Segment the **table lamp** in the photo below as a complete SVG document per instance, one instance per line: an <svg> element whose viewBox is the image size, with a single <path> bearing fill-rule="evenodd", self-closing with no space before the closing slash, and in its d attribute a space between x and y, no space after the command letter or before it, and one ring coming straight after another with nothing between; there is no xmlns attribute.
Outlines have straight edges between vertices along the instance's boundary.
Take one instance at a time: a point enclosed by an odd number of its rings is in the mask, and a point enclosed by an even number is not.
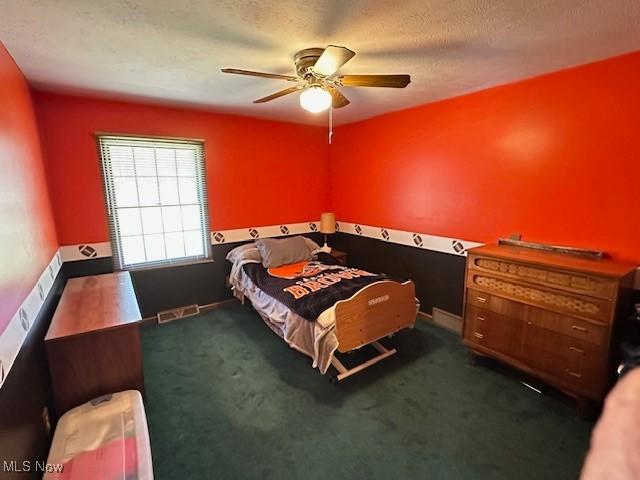
<svg viewBox="0 0 640 480"><path fill-rule="evenodd" d="M334 213L322 213L320 221L320 232L324 234L324 246L319 250L327 253L331 253L331 248L327 244L327 234L332 234L336 232L336 221Z"/></svg>

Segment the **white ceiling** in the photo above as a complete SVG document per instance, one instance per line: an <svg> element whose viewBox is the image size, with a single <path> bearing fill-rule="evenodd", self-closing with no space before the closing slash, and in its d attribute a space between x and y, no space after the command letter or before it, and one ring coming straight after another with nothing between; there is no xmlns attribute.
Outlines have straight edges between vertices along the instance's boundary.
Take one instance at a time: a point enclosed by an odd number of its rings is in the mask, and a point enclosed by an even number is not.
<svg viewBox="0 0 640 480"><path fill-rule="evenodd" d="M625 0L217 0L0 0L0 40L5 44L29 80L40 89L96 94L101 96L138 99L308 123L326 122L326 116L317 117L299 108L297 94L255 106L251 101L289 86L287 82L222 74L219 68L228 67L293 74L293 54L300 49L330 44L345 45L358 53L340 72L345 73L410 73L413 81L406 89L343 88L352 104L335 112L334 121L339 124L437 100L640 49L640 0Z"/></svg>

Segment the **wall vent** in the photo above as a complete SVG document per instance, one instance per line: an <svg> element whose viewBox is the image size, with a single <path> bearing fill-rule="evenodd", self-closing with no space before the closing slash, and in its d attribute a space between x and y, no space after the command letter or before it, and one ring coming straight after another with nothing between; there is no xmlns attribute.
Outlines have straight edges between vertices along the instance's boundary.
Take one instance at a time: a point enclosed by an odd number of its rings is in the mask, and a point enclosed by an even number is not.
<svg viewBox="0 0 640 480"><path fill-rule="evenodd" d="M159 324L167 323L175 320L192 316L196 315L200 313L199 305L190 305L160 312L158 312L157 317Z"/></svg>

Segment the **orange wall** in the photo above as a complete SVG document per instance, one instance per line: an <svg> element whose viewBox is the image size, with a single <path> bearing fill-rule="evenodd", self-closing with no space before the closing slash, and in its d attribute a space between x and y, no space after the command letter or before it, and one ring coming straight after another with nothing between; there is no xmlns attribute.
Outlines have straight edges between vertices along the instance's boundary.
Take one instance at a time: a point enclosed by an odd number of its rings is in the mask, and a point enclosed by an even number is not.
<svg viewBox="0 0 640 480"><path fill-rule="evenodd" d="M525 239L605 249L618 257L640 262L640 52L608 60L379 117L338 128L330 154L330 183L333 206L339 220L490 243L515 231L523 234Z"/></svg>
<svg viewBox="0 0 640 480"><path fill-rule="evenodd" d="M39 138L29 88L23 76L4 46L0 43L0 274L0 333L2 333L11 318L16 312L57 250L56 234L49 201Z"/></svg>
<svg viewBox="0 0 640 480"><path fill-rule="evenodd" d="M211 230L219 230L284 223L302 222L317 219L328 204L327 192L328 158L325 130L321 128L200 111L47 93L36 92L35 101L47 165L48 177L59 240L62 245L109 240L96 144L93 132L104 132L196 138L205 139L205 147Z"/></svg>
<svg viewBox="0 0 640 480"><path fill-rule="evenodd" d="M325 129L207 112L36 92L35 98L60 244L108 241L94 131L205 138L212 229L217 230L310 220L332 204L340 220L484 242L519 231L526 239L605 249L618 257L640 261L640 216L634 214L640 205L637 182L640 177L640 137L637 120L640 109L640 52L383 116L337 128L333 146L327 151Z"/></svg>

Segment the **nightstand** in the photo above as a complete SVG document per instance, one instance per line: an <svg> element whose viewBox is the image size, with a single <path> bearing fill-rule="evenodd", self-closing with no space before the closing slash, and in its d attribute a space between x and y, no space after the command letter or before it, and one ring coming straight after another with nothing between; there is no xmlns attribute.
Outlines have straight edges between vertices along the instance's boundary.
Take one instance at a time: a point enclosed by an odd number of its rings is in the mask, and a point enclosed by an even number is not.
<svg viewBox="0 0 640 480"><path fill-rule="evenodd" d="M332 248L330 254L332 256L340 263L340 265L346 266L347 262L347 253Z"/></svg>

